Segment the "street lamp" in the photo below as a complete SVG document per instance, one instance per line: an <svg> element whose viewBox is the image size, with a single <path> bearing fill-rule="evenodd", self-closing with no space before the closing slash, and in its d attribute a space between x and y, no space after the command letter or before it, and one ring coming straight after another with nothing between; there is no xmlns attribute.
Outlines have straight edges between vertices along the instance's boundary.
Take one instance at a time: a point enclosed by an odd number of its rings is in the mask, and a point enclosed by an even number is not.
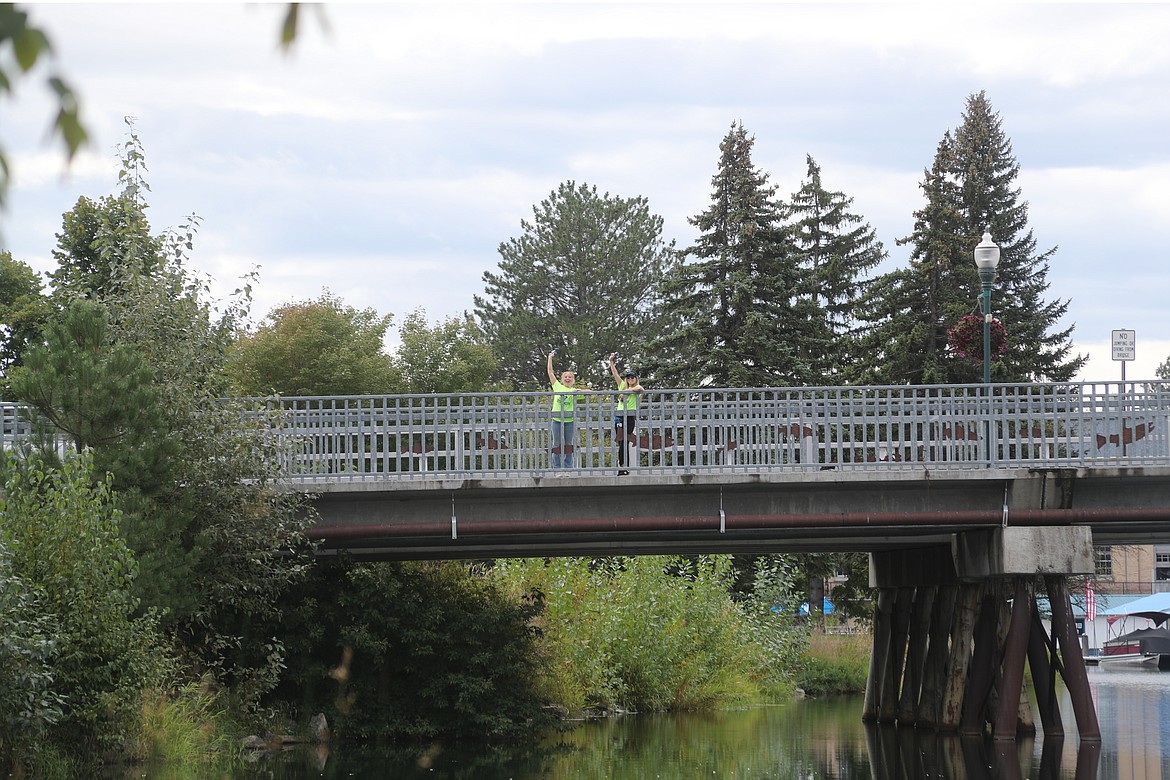
<svg viewBox="0 0 1170 780"><path fill-rule="evenodd" d="M982 308L984 317L983 330L983 358L985 394L988 394L990 382L990 366L991 358L990 335L992 318L991 309L991 292L1000 258L1000 247L994 243L989 232L985 232L980 243L974 250L974 257L982 287Z"/></svg>

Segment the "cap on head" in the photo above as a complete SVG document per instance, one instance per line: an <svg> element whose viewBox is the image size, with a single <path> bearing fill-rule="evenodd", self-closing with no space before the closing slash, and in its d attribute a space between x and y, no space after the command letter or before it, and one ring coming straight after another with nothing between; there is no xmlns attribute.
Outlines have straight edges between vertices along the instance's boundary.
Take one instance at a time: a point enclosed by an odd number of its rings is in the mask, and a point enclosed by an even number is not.
<svg viewBox="0 0 1170 780"><path fill-rule="evenodd" d="M630 378L637 377L637 372L631 369L627 369L623 374L623 377Z"/></svg>

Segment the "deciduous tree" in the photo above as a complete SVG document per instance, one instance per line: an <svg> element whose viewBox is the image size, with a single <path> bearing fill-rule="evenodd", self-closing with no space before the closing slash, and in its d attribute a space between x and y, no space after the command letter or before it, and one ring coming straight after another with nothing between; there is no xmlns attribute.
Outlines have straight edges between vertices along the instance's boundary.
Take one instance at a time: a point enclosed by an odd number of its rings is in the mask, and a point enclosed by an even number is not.
<svg viewBox="0 0 1170 780"><path fill-rule="evenodd" d="M406 392L415 393L449 393L482 392L490 389L489 382L496 369L493 351L481 329L469 315L462 318L451 317L431 327L428 323L424 311L418 310L408 315L400 330L401 342L395 354L395 362L404 380Z"/></svg>
<svg viewBox="0 0 1170 780"><path fill-rule="evenodd" d="M94 756L118 747L138 709L142 690L160 681L162 646L153 616L139 616L130 586L136 574L135 559L120 535L117 503L104 479L94 479L87 453L73 455L59 465L33 452L17 458L0 451L0 544L11 554L11 571L37 593L37 605L50 622L54 653L47 659L52 679L52 690L63 705L60 717L49 717L44 724L52 742Z"/></svg>
<svg viewBox="0 0 1170 780"><path fill-rule="evenodd" d="M63 302L76 302L93 292L108 314L108 348L135 353L150 373L140 381L155 391L162 420L156 435L183 443L168 460L168 478L156 488L130 482L116 486L122 531L141 568L133 591L146 607L159 607L170 639L187 650L195 667L232 686L235 697L247 706L273 684L282 662L280 642L264 632L256 616L275 609L282 592L303 570L294 544L310 520L300 509L300 498L273 487L283 458L269 432L272 421L259 414L245 414L241 404L225 399L229 385L226 367L229 349L246 314L250 285L245 284L236 298L213 305L208 299L209 281L187 270L197 219L177 231L154 235L145 218L145 164L134 134L123 150L122 192L110 201L98 201L97 230L93 242L111 262L108 282L98 288L78 286L63 296ZM64 343L56 370L59 388L80 387L90 363ZM103 446L116 456L145 432L136 428L146 418L126 420L126 437ZM61 392L49 391L38 406L47 417L61 416Z"/></svg>
<svg viewBox="0 0 1170 780"><path fill-rule="evenodd" d="M9 252L0 252L0 377L7 377L9 371L22 363L24 353L39 337L49 311L49 304L42 291L43 285L39 275L27 264L14 260ZM5 391L0 386L0 396Z"/></svg>
<svg viewBox="0 0 1170 780"><path fill-rule="evenodd" d="M273 309L254 332L243 334L233 349L230 372L235 391L245 395L346 395L394 393L403 390L402 380L385 348L386 333L392 322L392 314L380 315L373 309L357 310L326 290L315 300L288 303Z"/></svg>

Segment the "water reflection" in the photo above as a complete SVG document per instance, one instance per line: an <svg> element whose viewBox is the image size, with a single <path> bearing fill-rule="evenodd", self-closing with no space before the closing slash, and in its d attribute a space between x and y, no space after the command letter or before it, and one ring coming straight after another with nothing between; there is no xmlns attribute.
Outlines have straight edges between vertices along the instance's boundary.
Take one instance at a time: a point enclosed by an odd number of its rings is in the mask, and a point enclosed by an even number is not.
<svg viewBox="0 0 1170 780"><path fill-rule="evenodd" d="M284 778L422 778L531 779L620 778L674 780L697 778L800 778L804 780L1155 780L1170 776L1170 673L1089 669L1089 678L1102 730L1101 745L1080 744L1068 695L1061 702L1066 739L1026 739L1005 743L887 727L867 727L860 722L861 698L811 700L741 711L683 715L643 715L582 724L534 750L490 749L437 745L418 751L334 750L323 765L295 755L260 767L255 777Z"/></svg>

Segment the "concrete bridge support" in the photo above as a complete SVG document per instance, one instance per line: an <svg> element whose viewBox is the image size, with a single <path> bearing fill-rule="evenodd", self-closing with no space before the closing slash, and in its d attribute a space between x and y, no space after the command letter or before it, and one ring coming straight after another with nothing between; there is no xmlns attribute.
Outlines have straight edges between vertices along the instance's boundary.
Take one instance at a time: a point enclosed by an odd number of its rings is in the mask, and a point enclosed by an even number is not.
<svg viewBox="0 0 1170 780"><path fill-rule="evenodd" d="M1031 667L1036 708L1046 737L1065 734L1056 700L1056 675L1061 675L1070 693L1081 741L1100 741L1100 731L1073 622L1067 579L1093 572L1092 538L1088 527L1007 527L957 534L949 547L873 553L870 558L871 585L878 588L874 625L874 643L863 715L867 721L977 736L989 730L996 740L1015 740L1018 734L1036 732L1032 704L1024 685L1025 663ZM1036 598L1046 592L1051 612L1051 636L1044 628Z"/></svg>

